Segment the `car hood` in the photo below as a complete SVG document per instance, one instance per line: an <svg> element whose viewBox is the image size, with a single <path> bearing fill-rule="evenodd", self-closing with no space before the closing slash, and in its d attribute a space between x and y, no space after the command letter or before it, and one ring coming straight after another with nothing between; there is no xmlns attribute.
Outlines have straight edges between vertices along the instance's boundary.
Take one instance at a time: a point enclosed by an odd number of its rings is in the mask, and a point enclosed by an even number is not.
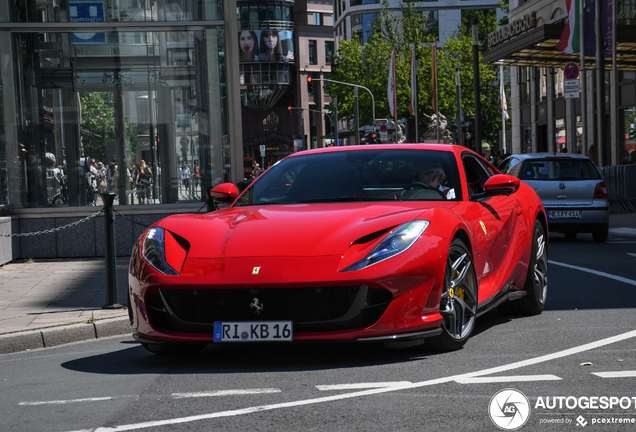
<svg viewBox="0 0 636 432"><path fill-rule="evenodd" d="M221 210L203 215L174 215L160 221L158 225L186 239L190 243L189 258L223 258L292 256L301 257L344 254L353 242L376 233L388 230L403 223L417 219L426 219L426 214L432 207L453 207L455 203L400 202L396 203L359 203L343 204L339 203L300 205L277 205L238 207Z"/></svg>

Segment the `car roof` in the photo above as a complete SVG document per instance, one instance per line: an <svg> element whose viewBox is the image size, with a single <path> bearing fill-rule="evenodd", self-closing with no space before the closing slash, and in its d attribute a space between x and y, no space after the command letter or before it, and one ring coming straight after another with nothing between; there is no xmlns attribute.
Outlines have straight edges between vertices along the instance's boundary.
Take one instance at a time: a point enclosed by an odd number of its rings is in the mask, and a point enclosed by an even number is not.
<svg viewBox="0 0 636 432"><path fill-rule="evenodd" d="M360 145L353 145L321 148L306 150L292 154L292 156L320 153L346 151L382 150L401 149L426 150L430 150L450 152L473 151L466 147L452 144L424 143L419 144L382 144Z"/></svg>
<svg viewBox="0 0 636 432"><path fill-rule="evenodd" d="M550 159L561 158L586 159L590 159L586 156L581 154L563 153L557 153L546 152L542 153L533 153L513 154L507 157L515 157L519 159Z"/></svg>

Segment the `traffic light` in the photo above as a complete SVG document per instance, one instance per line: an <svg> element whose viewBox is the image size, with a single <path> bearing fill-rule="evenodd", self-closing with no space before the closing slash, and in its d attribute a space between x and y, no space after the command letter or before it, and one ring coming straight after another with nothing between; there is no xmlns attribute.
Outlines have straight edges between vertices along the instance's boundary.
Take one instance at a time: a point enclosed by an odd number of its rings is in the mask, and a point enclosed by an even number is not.
<svg viewBox="0 0 636 432"><path fill-rule="evenodd" d="M636 129L632 128L630 128L629 131L629 139L635 139L636 137Z"/></svg>
<svg viewBox="0 0 636 432"><path fill-rule="evenodd" d="M307 79L307 86L308 94L310 94L310 95L314 93L313 78L310 76L308 76Z"/></svg>
<svg viewBox="0 0 636 432"><path fill-rule="evenodd" d="M374 133L370 133L365 136L367 145L368 144L375 144L382 143L378 136Z"/></svg>
<svg viewBox="0 0 636 432"><path fill-rule="evenodd" d="M290 106L288 106L288 113L291 118L292 115L292 107Z"/></svg>

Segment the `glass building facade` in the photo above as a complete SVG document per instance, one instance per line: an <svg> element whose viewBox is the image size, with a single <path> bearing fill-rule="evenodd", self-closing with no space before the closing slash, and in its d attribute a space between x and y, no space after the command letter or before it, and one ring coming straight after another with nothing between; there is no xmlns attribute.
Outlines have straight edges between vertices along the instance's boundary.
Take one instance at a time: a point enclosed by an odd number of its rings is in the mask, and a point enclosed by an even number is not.
<svg viewBox="0 0 636 432"><path fill-rule="evenodd" d="M115 205L201 201L204 186L232 180L232 129L229 125L226 42L227 30L223 0L0 0L0 204L21 208L101 205L100 191L111 190L117 194Z"/></svg>

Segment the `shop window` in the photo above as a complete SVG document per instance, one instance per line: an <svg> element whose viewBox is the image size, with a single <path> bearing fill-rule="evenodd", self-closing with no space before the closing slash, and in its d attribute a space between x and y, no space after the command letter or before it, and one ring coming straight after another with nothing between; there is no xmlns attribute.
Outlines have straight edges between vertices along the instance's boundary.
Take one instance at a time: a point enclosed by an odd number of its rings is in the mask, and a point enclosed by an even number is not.
<svg viewBox="0 0 636 432"><path fill-rule="evenodd" d="M532 141L531 128L528 126L523 128L523 153L531 153L532 151Z"/></svg>
<svg viewBox="0 0 636 432"><path fill-rule="evenodd" d="M555 119L555 139L554 148L558 149L558 151L562 151L563 149L567 149L566 144L566 127L565 118Z"/></svg>
<svg viewBox="0 0 636 432"><path fill-rule="evenodd" d="M554 70L553 68L554 86L555 92L554 94L555 98L564 97L564 77L563 72L562 74L560 70Z"/></svg>
<svg viewBox="0 0 636 432"><path fill-rule="evenodd" d="M631 81L636 79L636 72L632 71L619 71L619 82Z"/></svg>
<svg viewBox="0 0 636 432"><path fill-rule="evenodd" d="M624 150L621 159L621 164L636 164L636 107L626 109L622 110L623 122L621 123L625 125L624 138Z"/></svg>
<svg viewBox="0 0 636 432"><path fill-rule="evenodd" d="M520 86L521 105L526 105L530 103L530 78L529 74L530 68L528 67L517 67L518 73L517 81Z"/></svg>
<svg viewBox="0 0 636 432"><path fill-rule="evenodd" d="M542 101L546 101L547 99L547 75L548 71L547 68L540 68L539 73L539 100Z"/></svg>
<svg viewBox="0 0 636 432"><path fill-rule="evenodd" d="M580 115L577 115L576 120L576 132L577 136L576 145L576 153L582 153L583 145L583 135L584 131L583 128L582 119Z"/></svg>
<svg viewBox="0 0 636 432"><path fill-rule="evenodd" d="M226 87L224 68L220 55L206 57L209 52L223 53L223 27L207 26L202 37L196 41L193 32L176 27L174 31L159 31L151 27L147 31L106 33L107 40L118 41L108 49L112 56L104 57L76 41L71 47L73 29L70 25L66 32L42 34L68 52L75 52L75 67L72 72L63 67L55 51L37 44L31 33L11 32L16 47L23 47L6 56L4 66L20 72L3 75L2 90L11 88L17 102L0 105L0 135L19 137L14 141L0 140L0 165L4 154L16 156L6 160L6 171L0 170L0 202L19 208L37 207L102 205L101 188L117 192L116 205L151 203L174 203L181 200L196 201L201 199L200 187L179 188L179 169L182 164L209 166L205 181L213 182L209 174L213 168L221 180L229 179L230 163L223 163L226 152L222 144L228 140L227 113L224 96L209 100L210 94L223 95ZM152 167L153 177L142 187L128 181L127 171L142 163ZM179 66L178 71L165 79L156 68L158 64ZM158 44L154 50L135 44L140 34L148 34L148 40ZM45 72L35 84L23 81L33 74L36 67ZM200 79L211 89L204 99L195 88ZM194 56L195 42L201 43L200 55ZM41 111L43 116L29 117L30 113ZM199 135L206 140L199 147ZM99 162L106 168L98 172Z"/></svg>

